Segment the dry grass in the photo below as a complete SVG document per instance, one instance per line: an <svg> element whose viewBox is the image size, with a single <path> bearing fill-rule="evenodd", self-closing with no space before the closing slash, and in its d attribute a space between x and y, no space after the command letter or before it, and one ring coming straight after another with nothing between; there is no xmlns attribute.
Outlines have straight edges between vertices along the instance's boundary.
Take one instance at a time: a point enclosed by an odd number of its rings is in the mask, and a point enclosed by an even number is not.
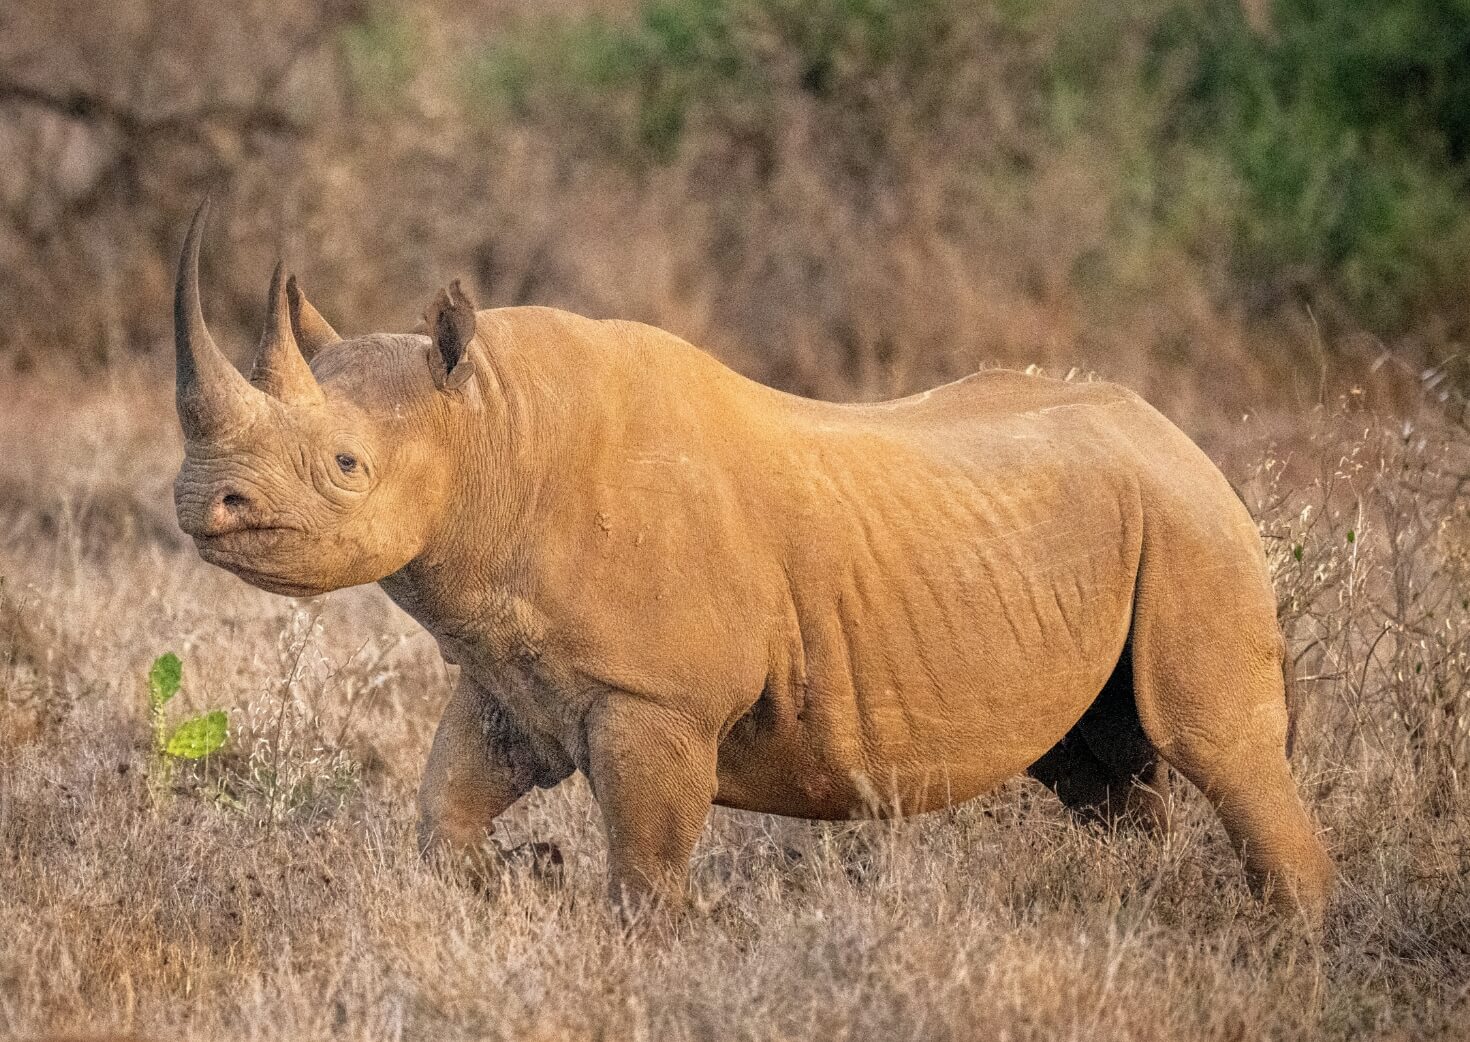
<svg viewBox="0 0 1470 1042"><path fill-rule="evenodd" d="M906 823L819 825L717 811L695 858L698 909L670 936L626 935L607 912L601 893L603 849L595 803L577 780L514 809L505 840L554 839L569 858L560 889L512 867L497 892L481 896L425 872L413 852L413 789L449 679L429 640L373 590L346 591L306 603L270 597L200 564L171 528L168 489L177 448L165 397L119 376L58 408L57 388L22 384L0 424L0 443L20 447L0 464L0 611L0 1038L108 1030L159 1039L472 1038L1460 1038L1470 1007L1470 693L1470 612L1466 608L1470 521L1456 482L1470 438L1444 423L1410 433L1351 407L1296 421L1301 449L1272 453L1253 429L1224 430L1237 458L1271 461L1248 485L1275 554L1284 613L1306 676L1298 769L1343 873L1341 897L1320 940L1275 925L1246 892L1237 863L1202 800L1178 785L1175 834L1166 842L1076 827L1041 789L1019 780L982 801ZM172 648L185 659L185 701L234 710L231 745L155 804L147 786L142 677L152 656Z"/></svg>

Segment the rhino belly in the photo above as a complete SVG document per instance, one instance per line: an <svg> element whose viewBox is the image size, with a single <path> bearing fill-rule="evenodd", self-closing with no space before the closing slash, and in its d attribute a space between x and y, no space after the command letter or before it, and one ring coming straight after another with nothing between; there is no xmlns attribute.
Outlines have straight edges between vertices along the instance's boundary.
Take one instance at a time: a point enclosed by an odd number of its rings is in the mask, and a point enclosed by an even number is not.
<svg viewBox="0 0 1470 1042"><path fill-rule="evenodd" d="M847 704L842 710L809 708L787 726L765 726L760 719L767 711L758 703L720 747L718 803L746 810L815 819L840 819L920 813L966 802L1024 771L1065 735L1095 699L1112 668L1111 662L1065 683L988 688L958 680L942 695L922 684L907 690L890 688L859 694L851 690L830 701ZM824 692L808 689L804 697L821 701Z"/></svg>
<svg viewBox="0 0 1470 1042"><path fill-rule="evenodd" d="M796 603L785 652L778 654L761 699L733 728L721 748L718 802L751 810L805 817L832 818L927 811L967 800L1025 770L1065 735L1101 691L1121 655L1131 621L1133 563L1112 539L1096 553L1065 560L1054 557L1028 568L1014 556L988 567L925 573L911 568L904 578L849 571L821 605Z"/></svg>

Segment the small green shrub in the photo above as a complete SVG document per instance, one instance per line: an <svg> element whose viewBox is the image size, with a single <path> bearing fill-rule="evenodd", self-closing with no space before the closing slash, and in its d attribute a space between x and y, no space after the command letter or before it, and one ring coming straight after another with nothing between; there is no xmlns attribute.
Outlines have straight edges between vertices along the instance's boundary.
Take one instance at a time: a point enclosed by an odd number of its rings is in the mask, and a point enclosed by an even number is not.
<svg viewBox="0 0 1470 1042"><path fill-rule="evenodd" d="M170 652L159 656L153 663L147 676L147 693L152 741L151 776L156 794L162 792L171 780L174 766L177 760L200 760L221 749L228 737L229 720L225 710L215 710L186 719L170 730L167 723L166 706L182 687L182 663L176 654Z"/></svg>

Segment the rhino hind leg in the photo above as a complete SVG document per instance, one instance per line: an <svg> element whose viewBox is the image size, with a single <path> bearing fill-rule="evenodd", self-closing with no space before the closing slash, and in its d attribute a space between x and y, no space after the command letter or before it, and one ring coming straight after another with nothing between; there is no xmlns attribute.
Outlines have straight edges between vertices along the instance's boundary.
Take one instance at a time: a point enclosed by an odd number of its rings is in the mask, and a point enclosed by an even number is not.
<svg viewBox="0 0 1470 1042"><path fill-rule="evenodd" d="M1054 792L1064 805L1083 821L1099 823L1109 828L1134 827L1155 833L1167 830L1166 775L1158 751L1142 728L1134 698L1130 648L1125 650L1117 667L1097 699L1073 728L1027 772Z"/></svg>
<svg viewBox="0 0 1470 1042"><path fill-rule="evenodd" d="M1132 633L1135 699L1142 728L1164 759L1205 795L1215 809L1256 890L1280 911L1316 924L1323 917L1336 873L1298 794L1287 757L1288 716L1281 663L1283 647L1270 588L1256 562L1211 553L1213 547L1192 546L1177 528L1172 546L1145 545Z"/></svg>

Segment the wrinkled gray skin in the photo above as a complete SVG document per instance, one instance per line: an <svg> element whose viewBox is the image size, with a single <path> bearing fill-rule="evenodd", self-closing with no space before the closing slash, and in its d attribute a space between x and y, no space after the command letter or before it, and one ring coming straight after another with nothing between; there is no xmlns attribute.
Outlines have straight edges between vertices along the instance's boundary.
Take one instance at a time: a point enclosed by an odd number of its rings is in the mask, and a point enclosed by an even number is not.
<svg viewBox="0 0 1470 1042"><path fill-rule="evenodd" d="M176 486L179 521L206 559L271 592L303 596L374 581L432 633L461 678L439 726L420 794L424 850L489 868L491 822L524 793L581 771L589 778L607 827L610 895L620 903L681 900L689 854L711 804L811 818L918 812L966 800L1028 769L1082 816L1163 825L1162 763L1170 763L1210 798L1252 876L1286 910L1319 917L1333 872L1297 797L1287 764L1281 638L1255 526L1221 475L1184 435L1134 395L1110 384L1067 384L1005 372L984 373L901 401L849 407L794 398L747 381L677 338L638 323L596 322L544 308L477 312L457 287L437 298L420 334L339 338L278 268L257 363L248 382L216 348L199 312L196 266L201 213L187 239L177 293L178 403L187 452Z"/></svg>

